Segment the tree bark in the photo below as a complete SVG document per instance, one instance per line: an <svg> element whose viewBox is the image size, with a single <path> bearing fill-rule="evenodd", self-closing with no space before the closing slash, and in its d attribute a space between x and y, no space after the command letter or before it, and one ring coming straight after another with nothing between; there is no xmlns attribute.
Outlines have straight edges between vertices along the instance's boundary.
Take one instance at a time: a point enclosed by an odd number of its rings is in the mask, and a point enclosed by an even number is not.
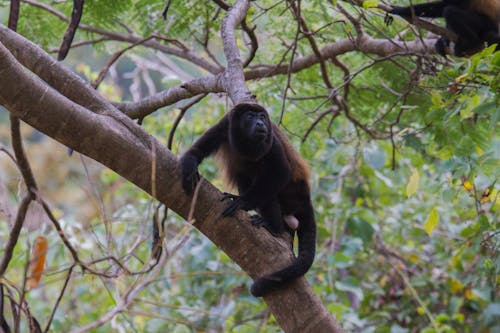
<svg viewBox="0 0 500 333"><path fill-rule="evenodd" d="M47 63L40 61L49 56L33 44L24 47L36 48L39 57L24 65L40 77L36 77L18 62L6 46L0 43L0 103L15 115L33 127L69 147L105 165L156 198L185 219L191 206L191 199L182 192L177 157L141 128L123 115L76 75L55 62ZM225 205L220 202L221 193L206 181L202 181L194 212L194 226L207 236L253 278L289 265L294 256L284 241L274 238L263 230L255 228L249 223L247 213L240 212L233 218L219 218ZM327 311L312 291L305 278L301 278L285 288L272 293L264 299L285 332L343 332L338 323ZM152 179L153 166L157 178Z"/></svg>

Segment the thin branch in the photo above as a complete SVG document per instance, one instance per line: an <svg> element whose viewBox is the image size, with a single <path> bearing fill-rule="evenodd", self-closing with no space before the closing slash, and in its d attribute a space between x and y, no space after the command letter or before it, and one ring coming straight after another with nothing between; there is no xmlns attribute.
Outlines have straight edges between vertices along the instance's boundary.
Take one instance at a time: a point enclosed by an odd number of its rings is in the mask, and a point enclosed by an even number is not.
<svg viewBox="0 0 500 333"><path fill-rule="evenodd" d="M3 277L9 264L12 257L14 248L17 243L25 218L29 205L32 201L31 194L27 193L23 198L20 203L14 224L10 231L9 235L9 239L6 244L4 250L4 254L2 260L0 264L0 277Z"/></svg>
<svg viewBox="0 0 500 333"><path fill-rule="evenodd" d="M73 0L73 7L71 15L71 19L64 36L58 53L58 61L61 61L65 59L71 47L72 42L76 33L76 31L79 25L81 17L83 13L84 0Z"/></svg>
<svg viewBox="0 0 500 333"><path fill-rule="evenodd" d="M207 60L201 57L193 51L180 48L176 48L164 45L155 41L151 40L143 44L147 47L173 55L192 63L212 74L218 73L220 69L207 61ZM80 24L79 29L107 37L117 41L121 41L130 43L134 43L142 39L142 38L134 34L125 34L109 31L84 24ZM50 13L59 19L69 23L70 19L62 13L47 5L34 0L22 0L23 2Z"/></svg>
<svg viewBox="0 0 500 333"><path fill-rule="evenodd" d="M65 292L70 280L75 265L72 265L68 270L66 278L62 289L59 295L53 308L44 332L45 333L47 333L49 330L56 311Z"/></svg>
<svg viewBox="0 0 500 333"><path fill-rule="evenodd" d="M199 96L186 105L180 108L180 112L179 114L176 118L169 133L167 146L169 150L172 150L173 138L176 130L180 122L184 116L187 111L193 106L199 102L205 97L208 95L204 94Z"/></svg>
<svg viewBox="0 0 500 333"><path fill-rule="evenodd" d="M14 31L16 31L19 18L20 6L20 0L10 0L10 9L8 23L8 28Z"/></svg>
<svg viewBox="0 0 500 333"><path fill-rule="evenodd" d="M227 67L224 73L224 88L235 105L244 102L255 102L255 98L248 89L245 83L245 79L241 60L236 40L235 31L236 27L245 17L250 5L248 0L238 0L232 8L228 12L222 23L221 33L224 51L227 62Z"/></svg>
<svg viewBox="0 0 500 333"><path fill-rule="evenodd" d="M105 76L109 70L112 65L126 52L130 50L139 45L143 44L147 41L153 38L153 36L150 36L136 42L129 46L113 54L106 64L101 70L97 78L91 84L94 89L97 89L100 84L104 79Z"/></svg>

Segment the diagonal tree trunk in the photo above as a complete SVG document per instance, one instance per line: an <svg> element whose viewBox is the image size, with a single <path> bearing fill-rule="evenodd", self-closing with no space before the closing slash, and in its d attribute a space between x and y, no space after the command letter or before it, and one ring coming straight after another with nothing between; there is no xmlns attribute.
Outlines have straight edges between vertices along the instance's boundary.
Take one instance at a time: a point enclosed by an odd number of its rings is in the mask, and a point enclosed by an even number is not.
<svg viewBox="0 0 500 333"><path fill-rule="evenodd" d="M156 140L133 122L121 114L80 78L55 62L43 62L50 58L43 50L27 42L23 52L33 52L30 62L21 63L12 55L21 50L3 41L5 32L0 29L0 103L15 115L33 127L69 147L105 165L153 196L186 219L192 200L182 192L180 182L180 174L176 157ZM293 256L285 242L274 238L264 231L251 226L245 213L240 213L234 218L219 218L224 205L220 201L221 193L204 180L201 185L193 216L195 226L218 246L252 277L260 276L288 265ZM304 277L282 289L271 294L264 299L285 332L342 332L338 323L327 311L312 291Z"/></svg>

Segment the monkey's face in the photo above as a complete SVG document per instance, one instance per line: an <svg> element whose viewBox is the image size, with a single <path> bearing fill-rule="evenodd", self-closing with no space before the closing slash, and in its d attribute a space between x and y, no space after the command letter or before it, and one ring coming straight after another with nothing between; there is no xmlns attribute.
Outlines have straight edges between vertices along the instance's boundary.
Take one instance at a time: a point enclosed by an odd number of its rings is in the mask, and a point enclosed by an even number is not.
<svg viewBox="0 0 500 333"><path fill-rule="evenodd" d="M248 110L241 114L240 123L240 129L242 134L249 140L255 142L262 142L266 140L270 132L269 120L264 112L251 110Z"/></svg>
<svg viewBox="0 0 500 333"><path fill-rule="evenodd" d="M266 110L260 106L255 104L241 103L234 107L229 114L229 143L232 151L236 152L237 155L248 160L257 161L267 154L273 145L273 127Z"/></svg>

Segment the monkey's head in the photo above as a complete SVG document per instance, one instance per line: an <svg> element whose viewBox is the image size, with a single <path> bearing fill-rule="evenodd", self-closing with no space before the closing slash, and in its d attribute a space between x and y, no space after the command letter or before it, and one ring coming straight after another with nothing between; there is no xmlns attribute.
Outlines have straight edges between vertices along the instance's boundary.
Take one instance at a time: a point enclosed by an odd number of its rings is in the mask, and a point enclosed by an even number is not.
<svg viewBox="0 0 500 333"><path fill-rule="evenodd" d="M237 151L241 156L251 160L258 160L268 152L272 145L273 139L272 125L267 112L264 108L256 104L251 104L243 103L235 106L229 113L229 140L231 147Z"/></svg>

